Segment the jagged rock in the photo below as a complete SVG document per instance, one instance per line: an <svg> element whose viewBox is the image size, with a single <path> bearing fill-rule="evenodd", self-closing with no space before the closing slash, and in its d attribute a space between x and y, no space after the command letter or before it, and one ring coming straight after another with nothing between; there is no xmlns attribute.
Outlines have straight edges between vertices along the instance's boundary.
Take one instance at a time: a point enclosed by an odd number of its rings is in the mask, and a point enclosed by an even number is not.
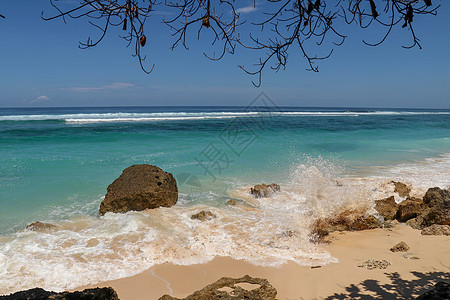
<svg viewBox="0 0 450 300"><path fill-rule="evenodd" d="M358 217L358 213L351 210L349 210L341 213L334 218L330 218L320 219L315 222L312 227L311 232L313 236L313 240L322 238L323 237L334 231L357 231L370 229L381 228L382 224L378 219L373 216L364 217L363 215Z"/></svg>
<svg viewBox="0 0 450 300"><path fill-rule="evenodd" d="M398 205L395 201L395 200L394 196L391 196L391 197L375 201L375 208L382 217L386 220L391 220L395 219L396 213L397 215Z"/></svg>
<svg viewBox="0 0 450 300"><path fill-rule="evenodd" d="M406 223L412 227L416 229L423 229L430 226L434 224L443 225L450 225L450 192L446 190L443 190L437 187L429 189L423 198L424 205L421 208L416 218L407 221Z"/></svg>
<svg viewBox="0 0 450 300"><path fill-rule="evenodd" d="M202 221L210 220L214 218L218 218L217 217L213 212L203 210L198 213L193 215L191 215L191 219L194 219Z"/></svg>
<svg viewBox="0 0 450 300"><path fill-rule="evenodd" d="M435 188L430 188L426 193L423 198L423 202L426 204L430 207L446 203L446 202L450 202L450 191L446 190L443 190L438 187L433 187Z"/></svg>
<svg viewBox="0 0 450 300"><path fill-rule="evenodd" d="M237 205L237 201L233 199L230 199L227 201L227 205L231 205L232 206Z"/></svg>
<svg viewBox="0 0 450 300"><path fill-rule="evenodd" d="M410 247L404 242L402 241L400 242L391 248L390 251L395 252L405 252L410 250Z"/></svg>
<svg viewBox="0 0 450 300"><path fill-rule="evenodd" d="M433 225L432 225L423 229L422 228L421 234L424 235L444 235L449 236L450 234L450 225L439 225L435 224Z"/></svg>
<svg viewBox="0 0 450 300"><path fill-rule="evenodd" d="M395 187L394 192L396 192L398 193L400 197L408 197L411 190L410 189L406 184L399 182L392 181Z"/></svg>
<svg viewBox="0 0 450 300"><path fill-rule="evenodd" d="M36 231L42 231L55 229L56 227L55 225L47 223L43 223L39 221L35 221L37 222L32 223L27 226L26 227L27 230Z"/></svg>
<svg viewBox="0 0 450 300"><path fill-rule="evenodd" d="M370 270L378 268L379 269L386 269L390 264L388 261L384 260L378 260L370 259L362 263L358 264L358 267L362 267Z"/></svg>
<svg viewBox="0 0 450 300"><path fill-rule="evenodd" d="M182 299L177 298L167 295L162 296L159 300L237 300L241 299L256 300L275 300L277 292L275 288L265 279L257 278L253 278L247 275L238 279L224 277L200 290ZM259 285L259 287L249 290L245 289L237 284L245 283Z"/></svg>
<svg viewBox="0 0 450 300"><path fill-rule="evenodd" d="M277 184L272 183L272 184L269 185L263 184L256 185L250 189L250 194L254 195L256 197L254 198L259 198L268 197L274 193L275 192L279 192L280 190L280 186Z"/></svg>
<svg viewBox="0 0 450 300"><path fill-rule="evenodd" d="M57 293L44 290L40 288L36 288L24 291L14 293L7 296L0 296L0 299L5 300L71 300L119 300L117 293L110 287L103 288L86 289L82 291Z"/></svg>
<svg viewBox="0 0 450 300"><path fill-rule="evenodd" d="M419 202L412 200L405 200L399 204L397 213L396 217L398 221L402 222L406 222L410 219L417 217L418 215L422 213L424 206L423 202Z"/></svg>
<svg viewBox="0 0 450 300"><path fill-rule="evenodd" d="M432 289L428 291L416 298L418 300L446 300L450 299L450 284L446 282L439 282L435 284L435 285Z"/></svg>
<svg viewBox="0 0 450 300"><path fill-rule="evenodd" d="M106 195L100 206L99 214L103 215L107 212L121 213L126 212L131 210L138 211L160 207L170 207L176 204L178 197L178 191L176 181L170 172L168 173L155 166L143 164L141 165L134 165L126 168L120 176L112 184L108 186Z"/></svg>

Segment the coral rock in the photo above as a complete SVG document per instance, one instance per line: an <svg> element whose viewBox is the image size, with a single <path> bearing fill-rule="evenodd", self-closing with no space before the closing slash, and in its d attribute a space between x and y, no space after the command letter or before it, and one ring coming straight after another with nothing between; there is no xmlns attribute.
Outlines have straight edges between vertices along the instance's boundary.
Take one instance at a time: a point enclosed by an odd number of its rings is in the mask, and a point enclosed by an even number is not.
<svg viewBox="0 0 450 300"><path fill-rule="evenodd" d="M396 213L397 215L398 205L395 201L394 196L391 196L391 197L379 200L376 200L375 203L376 204L375 208L382 217L386 220L391 220L395 219Z"/></svg>
<svg viewBox="0 0 450 300"><path fill-rule="evenodd" d="M444 235L449 236L450 234L450 225L439 225L435 224L425 228L421 231L422 236L423 235Z"/></svg>
<svg viewBox="0 0 450 300"><path fill-rule="evenodd" d="M265 279L257 278L253 278L247 275L238 279L224 277L200 290L182 299L177 298L167 295L162 296L159 300L235 300L239 299L266 300L275 300L277 292L275 288ZM245 289L237 284L242 284L243 283L258 285L259 287L249 290Z"/></svg>
<svg viewBox="0 0 450 300"><path fill-rule="evenodd" d="M32 223L27 226L26 227L27 230L36 231L42 231L55 229L56 227L55 225L47 223L44 223L37 221L33 223Z"/></svg>
<svg viewBox="0 0 450 300"><path fill-rule="evenodd" d="M410 250L410 247L404 242L402 241L400 242L390 249L390 251L395 252L405 252Z"/></svg>

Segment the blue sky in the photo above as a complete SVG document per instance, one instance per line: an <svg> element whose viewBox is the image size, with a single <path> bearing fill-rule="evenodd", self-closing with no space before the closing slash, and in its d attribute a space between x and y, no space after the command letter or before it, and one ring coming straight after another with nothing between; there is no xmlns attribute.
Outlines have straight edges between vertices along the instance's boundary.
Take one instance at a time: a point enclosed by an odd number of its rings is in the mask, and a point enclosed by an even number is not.
<svg viewBox="0 0 450 300"><path fill-rule="evenodd" d="M331 58L319 64L319 73L307 72L304 58L293 49L286 69L276 73L268 69L263 73L263 82L261 88L255 88L250 81L254 79L238 68L239 63L249 67L258 60L258 53L241 50L217 62L206 59L201 52L210 47L208 41L197 41L195 34L191 39L189 52L181 47L170 51L171 40L168 27L157 22L148 22L146 29L148 41L146 46L147 60L157 64L150 76L142 72L136 59L131 56L132 51L119 36L119 31L110 32L106 39L96 48L82 50L77 47L79 41L85 41L88 36L97 34L84 20L69 20L67 25L60 20L46 22L40 19L41 11L50 16L54 11L47 0L18 0L14 1L2 1L0 11L7 19L0 19L0 107L69 106L172 105L246 105L263 90L281 106L405 107L430 108L450 108L450 2L433 0L434 5L442 4L437 17L421 16L414 19L415 28L423 47L406 50L400 46L409 43L409 33L399 25L385 43L377 47L369 47L362 43L363 36L374 41L384 33L377 28L363 31L353 26L342 27L342 31L350 36L342 47L336 47ZM243 15L256 18L261 15L264 1L259 1L255 9L242 10ZM238 1L237 7L248 8L253 1Z"/></svg>

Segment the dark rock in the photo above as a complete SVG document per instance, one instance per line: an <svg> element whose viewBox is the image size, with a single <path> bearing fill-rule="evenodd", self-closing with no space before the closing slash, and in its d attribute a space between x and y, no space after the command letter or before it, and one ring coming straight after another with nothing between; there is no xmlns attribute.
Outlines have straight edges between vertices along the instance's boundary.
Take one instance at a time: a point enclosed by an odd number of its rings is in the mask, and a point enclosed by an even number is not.
<svg viewBox="0 0 450 300"><path fill-rule="evenodd" d="M200 290L182 299L177 298L167 295L162 296L159 300L238 300L242 299L255 300L275 300L277 292L275 288L265 279L257 278L253 278L247 275L238 279L224 277ZM241 284L243 283L259 285L259 287L249 290L245 289L237 284ZM224 290L223 288L231 289L231 291Z"/></svg>
<svg viewBox="0 0 450 300"><path fill-rule="evenodd" d="M401 222L405 222L411 219L416 217L423 212L424 206L425 205L421 202L416 201L412 200L405 200L399 204L397 214L397 220Z"/></svg>
<svg viewBox="0 0 450 300"><path fill-rule="evenodd" d="M44 223L37 221L33 223L32 223L27 226L26 227L27 230L36 231L40 231L51 230L57 228L55 225L47 223Z"/></svg>
<svg viewBox="0 0 450 300"><path fill-rule="evenodd" d="M426 193L423 198L423 202L429 207L433 207L434 206L443 204L448 203L450 202L450 191L446 190L443 190L438 187L433 187L435 188L430 188Z"/></svg>
<svg viewBox="0 0 450 300"><path fill-rule="evenodd" d="M36 288L11 294L7 296L0 296L0 299L9 300L75 300L119 300L117 293L110 287L103 288L99 288L87 289L82 291L70 292L57 293L44 290L40 288Z"/></svg>
<svg viewBox="0 0 450 300"><path fill-rule="evenodd" d="M170 207L176 204L178 197L178 191L176 181L170 172L168 173L155 166L143 164L141 165L134 165L126 168L120 176L112 184L108 186L106 195L100 206L99 214L103 215L107 212L121 213L133 210L138 211L160 207Z"/></svg>
<svg viewBox="0 0 450 300"><path fill-rule="evenodd" d="M428 291L416 298L418 300L446 300L450 299L450 284L446 282L439 282L435 284L435 285L432 289Z"/></svg>
<svg viewBox="0 0 450 300"><path fill-rule="evenodd" d="M397 215L398 205L395 201L394 196L391 196L391 197L375 201L375 208L382 217L386 220L391 220L395 219L396 213Z"/></svg>
<svg viewBox="0 0 450 300"><path fill-rule="evenodd" d="M395 252L405 252L410 250L410 247L404 242L402 241L400 242L391 248L390 251Z"/></svg>
<svg viewBox="0 0 450 300"><path fill-rule="evenodd" d="M202 221L210 220L214 218L218 218L217 217L213 212L203 210L198 213L191 216L191 219L194 219Z"/></svg>
<svg viewBox="0 0 450 300"><path fill-rule="evenodd" d="M410 189L406 184L399 182L392 181L392 182L395 186L394 192L396 192L398 193L400 197L408 197L411 190Z"/></svg>
<svg viewBox="0 0 450 300"><path fill-rule="evenodd" d="M450 225L439 225L435 224L433 225L432 225L423 229L422 228L421 234L424 235L444 235L449 236L450 234Z"/></svg>
<svg viewBox="0 0 450 300"><path fill-rule="evenodd" d="M437 187L429 189L423 198L424 205L420 209L417 214L417 217L413 219L407 221L407 224L416 229L423 229L430 226L434 224L441 225L450 225L450 192L446 190L443 190ZM400 207L399 210L400 213Z"/></svg>
<svg viewBox="0 0 450 300"><path fill-rule="evenodd" d="M280 191L280 187L278 184L274 184L274 183L269 185L263 184L256 185L250 189L250 194L251 194L255 196L255 198L259 198L268 197L274 193L274 192L278 192Z"/></svg>

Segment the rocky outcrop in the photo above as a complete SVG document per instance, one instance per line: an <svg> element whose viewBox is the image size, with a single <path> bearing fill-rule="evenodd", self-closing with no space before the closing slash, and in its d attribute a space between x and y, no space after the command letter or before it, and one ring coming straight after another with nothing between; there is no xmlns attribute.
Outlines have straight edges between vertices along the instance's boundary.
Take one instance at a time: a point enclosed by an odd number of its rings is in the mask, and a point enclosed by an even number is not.
<svg viewBox="0 0 450 300"><path fill-rule="evenodd" d="M446 190L443 190L437 187L429 189L423 198L424 206L419 214L414 219L408 220L407 224L416 229L422 229L430 226L434 224L441 225L450 225L450 192Z"/></svg>
<svg viewBox="0 0 450 300"><path fill-rule="evenodd" d="M435 284L435 285L432 289L426 292L420 296L415 299L419 300L446 300L450 299L450 284L446 282L439 282Z"/></svg>
<svg viewBox="0 0 450 300"><path fill-rule="evenodd" d="M265 279L257 278L253 278L247 275L238 279L224 277L200 290L182 299L177 298L167 295L162 296L159 300L235 300L239 299L264 300L274 300L277 293L276 289ZM244 283L260 286L250 290L248 290L238 285Z"/></svg>
<svg viewBox="0 0 450 300"><path fill-rule="evenodd" d="M405 242L401 241L390 249L390 251L395 252L406 252L410 250L410 248Z"/></svg>
<svg viewBox="0 0 450 300"><path fill-rule="evenodd" d="M213 212L203 210L198 213L193 215L191 215L191 219L193 219L203 221L210 220L214 218L218 218L217 217Z"/></svg>
<svg viewBox="0 0 450 300"><path fill-rule="evenodd" d="M450 234L450 225L439 225L435 224L433 225L432 225L423 229L422 228L421 234L424 235L444 235L449 236Z"/></svg>
<svg viewBox="0 0 450 300"><path fill-rule="evenodd" d="M394 192L396 192L398 193L400 197L409 197L409 194L411 190L406 184L399 182L392 181L395 187Z"/></svg>
<svg viewBox="0 0 450 300"><path fill-rule="evenodd" d="M278 192L281 190L279 185L273 183L269 185L264 184L260 184L256 185L250 189L250 194L254 195L255 198L259 198L268 197L272 195L273 193Z"/></svg>
<svg viewBox="0 0 450 300"><path fill-rule="evenodd" d="M398 208L398 204L395 201L395 200L394 196L391 196L391 197L375 201L375 208L378 212L384 219L385 220L391 220L395 219L397 212Z"/></svg>
<svg viewBox="0 0 450 300"><path fill-rule="evenodd" d="M398 221L402 222L406 222L410 219L417 217L418 215L422 213L424 206L423 202L407 199L399 204L397 213L396 217Z"/></svg>
<svg viewBox="0 0 450 300"><path fill-rule="evenodd" d="M105 288L99 288L87 289L82 291L57 293L44 290L40 288L36 288L25 291L18 292L7 296L0 296L0 300L67 300L119 300L117 293L110 287Z"/></svg>
<svg viewBox="0 0 450 300"><path fill-rule="evenodd" d="M32 223L27 226L26 227L27 230L36 231L45 231L54 229L58 228L55 225L47 223L43 223L39 221L35 221L37 222Z"/></svg>
<svg viewBox="0 0 450 300"><path fill-rule="evenodd" d="M381 228L382 224L377 218L371 215L366 217L359 214L351 210L347 210L349 211L345 211L333 218L329 218L321 219L317 220L313 225L311 231L312 235L320 238L327 235L331 232L336 231L357 231L370 229Z"/></svg>
<svg viewBox="0 0 450 300"><path fill-rule="evenodd" d="M378 260L370 259L362 263L358 264L358 268L359 267L365 268L369 270L376 269L386 269L390 264L388 261L384 260Z"/></svg>
<svg viewBox="0 0 450 300"><path fill-rule="evenodd" d="M141 165L134 165L126 168L120 176L112 184L108 186L106 195L100 206L99 214L103 215L107 212L121 213L129 211L141 211L147 209L151 209L159 207L170 207L176 204L178 197L178 192L176 180L172 175L155 166L143 164Z"/></svg>

